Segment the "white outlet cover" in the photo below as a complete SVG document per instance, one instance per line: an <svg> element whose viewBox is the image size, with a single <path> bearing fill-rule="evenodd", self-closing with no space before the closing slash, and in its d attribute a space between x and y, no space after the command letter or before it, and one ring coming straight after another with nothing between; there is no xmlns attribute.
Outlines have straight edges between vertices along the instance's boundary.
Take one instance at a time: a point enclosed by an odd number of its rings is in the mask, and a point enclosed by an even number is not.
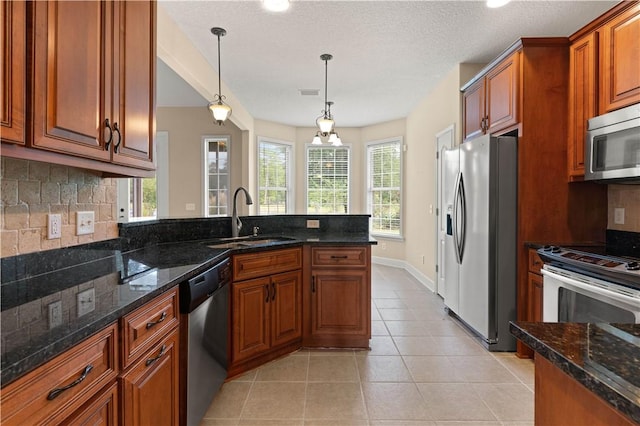
<svg viewBox="0 0 640 426"><path fill-rule="evenodd" d="M62 325L62 301L56 301L49 304L48 307L49 312L48 319L49 329L52 329L61 325Z"/></svg>
<svg viewBox="0 0 640 426"><path fill-rule="evenodd" d="M614 211L614 223L617 224L624 224L625 222L625 209L623 208L615 208Z"/></svg>
<svg viewBox="0 0 640 426"><path fill-rule="evenodd" d="M94 226L95 216L94 211L77 211L76 230L76 234L79 235L91 234L94 233Z"/></svg>
<svg viewBox="0 0 640 426"><path fill-rule="evenodd" d="M56 239L61 238L62 217L61 214L48 214L47 239Z"/></svg>
<svg viewBox="0 0 640 426"><path fill-rule="evenodd" d="M77 316L80 317L89 313L95 310L95 291L94 287L84 291L77 294Z"/></svg>

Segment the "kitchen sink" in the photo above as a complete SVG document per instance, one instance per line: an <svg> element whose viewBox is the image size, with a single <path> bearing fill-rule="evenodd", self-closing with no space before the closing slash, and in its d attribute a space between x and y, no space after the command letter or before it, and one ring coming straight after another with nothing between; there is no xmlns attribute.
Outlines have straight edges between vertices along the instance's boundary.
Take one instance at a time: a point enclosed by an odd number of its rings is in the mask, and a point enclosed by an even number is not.
<svg viewBox="0 0 640 426"><path fill-rule="evenodd" d="M293 240L292 238L286 237L269 237L265 238L245 237L240 237L236 238L231 238L221 239L220 241L213 244L206 244L210 248L227 248L234 249L251 247L270 244L280 242Z"/></svg>

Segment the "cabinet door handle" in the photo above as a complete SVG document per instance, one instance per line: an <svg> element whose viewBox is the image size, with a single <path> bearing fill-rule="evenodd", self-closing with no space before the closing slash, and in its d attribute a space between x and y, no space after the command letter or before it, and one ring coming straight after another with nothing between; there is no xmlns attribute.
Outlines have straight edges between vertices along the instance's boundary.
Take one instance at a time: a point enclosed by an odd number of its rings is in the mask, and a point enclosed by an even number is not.
<svg viewBox="0 0 640 426"><path fill-rule="evenodd" d="M105 150L109 152L110 145L112 141L113 137L113 129L112 129L108 118L106 118L105 121L105 129L104 134L105 146Z"/></svg>
<svg viewBox="0 0 640 426"><path fill-rule="evenodd" d="M347 255L343 255L339 256L337 255L333 255L332 254L331 259L347 259L348 257Z"/></svg>
<svg viewBox="0 0 640 426"><path fill-rule="evenodd" d="M271 282L272 292L271 301L274 301L276 297L276 290L275 283Z"/></svg>
<svg viewBox="0 0 640 426"><path fill-rule="evenodd" d="M265 292L266 294L265 303L268 303L270 298L269 284L265 284Z"/></svg>
<svg viewBox="0 0 640 426"><path fill-rule="evenodd" d="M68 385L63 387L57 388L50 391L47 397L47 400L53 400L63 392L79 384L84 381L88 374L93 368L92 364L88 364L84 369L80 377Z"/></svg>
<svg viewBox="0 0 640 426"><path fill-rule="evenodd" d="M311 290L313 294L316 290L315 277L316 276L312 276Z"/></svg>
<svg viewBox="0 0 640 426"><path fill-rule="evenodd" d="M164 312L163 312L158 320L154 322L148 322L146 325L146 329L149 329L162 322L166 319L167 315L166 311Z"/></svg>
<svg viewBox="0 0 640 426"><path fill-rule="evenodd" d="M121 139L122 139L120 130L119 129L117 122L115 122L113 126L113 132L117 134L118 138L117 143L114 143L114 153L117 153L120 145L121 143Z"/></svg>
<svg viewBox="0 0 640 426"><path fill-rule="evenodd" d="M149 366L159 359L163 356L166 349L166 345L163 344L158 355L155 357L147 359L145 363L145 366Z"/></svg>

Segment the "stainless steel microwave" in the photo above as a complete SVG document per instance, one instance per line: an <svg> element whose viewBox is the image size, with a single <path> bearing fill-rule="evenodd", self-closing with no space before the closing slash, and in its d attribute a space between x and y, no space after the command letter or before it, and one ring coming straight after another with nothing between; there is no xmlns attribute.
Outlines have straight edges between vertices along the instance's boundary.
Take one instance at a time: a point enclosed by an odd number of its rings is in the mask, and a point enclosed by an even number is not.
<svg viewBox="0 0 640 426"><path fill-rule="evenodd" d="M635 183L640 184L640 103L638 103L588 120L588 129L585 150L585 180L600 181L606 183Z"/></svg>

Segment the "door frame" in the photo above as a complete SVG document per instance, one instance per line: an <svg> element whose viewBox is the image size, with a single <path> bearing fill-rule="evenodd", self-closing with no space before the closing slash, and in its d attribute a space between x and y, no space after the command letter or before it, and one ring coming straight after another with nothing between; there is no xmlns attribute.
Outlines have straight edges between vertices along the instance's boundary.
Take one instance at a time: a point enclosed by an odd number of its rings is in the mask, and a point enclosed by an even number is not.
<svg viewBox="0 0 640 426"><path fill-rule="evenodd" d="M436 276L435 285L437 294L444 298L444 239L444 234L440 234L447 231L441 228L442 202L443 193L442 188L443 183L442 168L442 151L453 148L455 140L455 123L450 125L435 135L436 158L435 162L436 201L435 217L436 241Z"/></svg>

